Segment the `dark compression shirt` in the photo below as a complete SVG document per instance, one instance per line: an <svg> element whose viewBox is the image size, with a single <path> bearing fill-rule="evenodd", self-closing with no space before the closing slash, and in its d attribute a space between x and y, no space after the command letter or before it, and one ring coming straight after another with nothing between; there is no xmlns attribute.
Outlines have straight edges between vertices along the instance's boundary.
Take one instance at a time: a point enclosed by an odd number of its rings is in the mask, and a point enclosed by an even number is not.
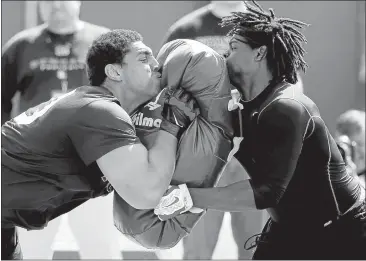
<svg viewBox="0 0 366 261"><path fill-rule="evenodd" d="M254 192L257 209L265 209L270 208L280 222L297 222L301 219L310 222L327 222L357 206L364 195L358 180L348 173L341 155L334 140L330 134L313 101L306 96L293 85L284 82L275 86L269 86L259 95L251 101L243 102L244 108L241 112L244 138L236 157L248 171ZM236 136L239 136L239 119L235 125ZM240 114L236 110L237 118Z"/></svg>

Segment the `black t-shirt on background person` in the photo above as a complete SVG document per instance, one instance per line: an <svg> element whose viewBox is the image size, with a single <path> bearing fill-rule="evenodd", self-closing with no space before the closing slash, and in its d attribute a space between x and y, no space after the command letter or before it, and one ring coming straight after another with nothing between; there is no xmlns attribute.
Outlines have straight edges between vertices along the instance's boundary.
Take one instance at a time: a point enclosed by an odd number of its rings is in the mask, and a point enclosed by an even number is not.
<svg viewBox="0 0 366 261"><path fill-rule="evenodd" d="M224 54L228 49L229 37L226 36L230 28L226 27L221 27L219 24L222 19L213 14L208 5L207 5L185 16L172 25L165 37L163 44L176 39L191 39L196 40L203 43L207 45L213 49L220 54Z"/></svg>
<svg viewBox="0 0 366 261"><path fill-rule="evenodd" d="M21 93L17 112L13 112L14 116L51 98L84 85L89 85L85 67L85 60L87 51L93 40L103 33L108 32L107 28L84 22L83 28L72 34L61 35L50 32L44 24L19 32L8 41L3 48L2 59L1 99L2 103L2 123L9 119L11 113L13 108L12 99L17 91Z"/></svg>

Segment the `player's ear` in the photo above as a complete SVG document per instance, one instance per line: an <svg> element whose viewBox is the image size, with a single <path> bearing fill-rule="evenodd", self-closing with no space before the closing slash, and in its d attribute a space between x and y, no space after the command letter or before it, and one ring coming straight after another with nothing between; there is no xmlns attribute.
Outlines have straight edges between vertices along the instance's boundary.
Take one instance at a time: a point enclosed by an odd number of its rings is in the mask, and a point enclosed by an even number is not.
<svg viewBox="0 0 366 261"><path fill-rule="evenodd" d="M260 47L256 49L255 57L255 61L259 62L263 60L266 56L267 52L267 47L265 46L260 46Z"/></svg>
<svg viewBox="0 0 366 261"><path fill-rule="evenodd" d="M106 76L112 80L117 81L122 81L123 79L122 69L121 66L119 66L115 64L107 64L105 67L105 72Z"/></svg>

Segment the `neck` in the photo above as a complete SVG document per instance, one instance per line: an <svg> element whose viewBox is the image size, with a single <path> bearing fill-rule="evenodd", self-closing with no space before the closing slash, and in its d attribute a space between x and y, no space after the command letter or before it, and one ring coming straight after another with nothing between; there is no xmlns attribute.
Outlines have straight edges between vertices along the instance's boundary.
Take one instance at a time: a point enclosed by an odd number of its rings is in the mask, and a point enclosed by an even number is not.
<svg viewBox="0 0 366 261"><path fill-rule="evenodd" d="M209 6L209 7L211 11L216 17L221 18L225 17L226 16L230 16L232 12L244 12L246 9L244 2L240 1L234 2L216 1L213 1Z"/></svg>
<svg viewBox="0 0 366 261"><path fill-rule="evenodd" d="M53 23L48 23L47 26L48 30L56 34L58 34L62 35L75 33L83 28L85 23L82 21L78 19L71 23L69 23L65 26L60 26L51 24Z"/></svg>
<svg viewBox="0 0 366 261"><path fill-rule="evenodd" d="M245 77L245 75L241 85L241 91L243 95L243 100L246 101L250 101L257 97L258 95L264 91L269 84L269 83L272 79L272 74L268 71L264 71L261 73L259 73L250 77Z"/></svg>
<svg viewBox="0 0 366 261"><path fill-rule="evenodd" d="M138 95L129 88L126 86L115 85L115 84L108 82L104 82L101 86L107 89L117 98L120 103L122 108L130 115L142 104L146 102L147 100Z"/></svg>

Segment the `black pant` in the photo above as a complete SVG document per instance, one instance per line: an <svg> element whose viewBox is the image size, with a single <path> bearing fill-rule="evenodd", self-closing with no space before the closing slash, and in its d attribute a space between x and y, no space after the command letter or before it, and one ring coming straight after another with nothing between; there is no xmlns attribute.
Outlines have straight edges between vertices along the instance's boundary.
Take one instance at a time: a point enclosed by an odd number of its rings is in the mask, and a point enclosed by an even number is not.
<svg viewBox="0 0 366 261"><path fill-rule="evenodd" d="M1 228L1 245L2 243L1 250L1 259L4 260L18 260L23 259L23 255L22 254L20 245L18 240L18 236L16 227L12 227L14 228Z"/></svg>
<svg viewBox="0 0 366 261"><path fill-rule="evenodd" d="M299 221L296 225L289 227L289 225L276 223L271 220L267 222L257 243L257 248L252 259L259 260L298 259L320 259L325 260L334 259L338 259L366 260L366 211L365 204L351 214L344 217L326 227L322 226L311 225L303 221Z"/></svg>

